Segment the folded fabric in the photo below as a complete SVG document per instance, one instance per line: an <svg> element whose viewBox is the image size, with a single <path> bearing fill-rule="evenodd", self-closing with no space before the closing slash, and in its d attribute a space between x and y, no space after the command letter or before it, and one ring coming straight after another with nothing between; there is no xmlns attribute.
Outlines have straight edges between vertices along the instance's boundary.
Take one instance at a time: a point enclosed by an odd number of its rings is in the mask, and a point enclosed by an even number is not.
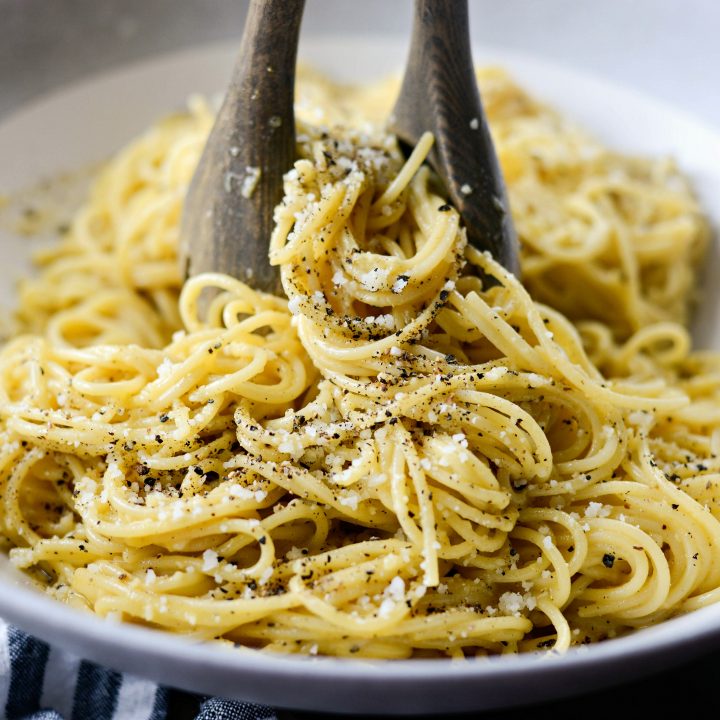
<svg viewBox="0 0 720 720"><path fill-rule="evenodd" d="M174 720L175 713L169 714L181 704L195 708L194 720L278 720L275 711L263 706L219 698L192 696L134 676L120 673L79 658L47 644L11 626L0 619L0 717L11 720Z"/></svg>

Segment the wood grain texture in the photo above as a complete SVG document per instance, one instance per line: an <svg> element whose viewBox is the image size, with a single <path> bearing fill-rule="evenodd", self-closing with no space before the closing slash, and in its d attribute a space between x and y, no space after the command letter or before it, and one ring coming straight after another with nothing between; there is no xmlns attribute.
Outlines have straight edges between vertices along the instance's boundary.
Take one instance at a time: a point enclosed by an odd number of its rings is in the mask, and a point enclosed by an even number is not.
<svg viewBox="0 0 720 720"><path fill-rule="evenodd" d="M471 243L482 250L487 250L509 270L517 275L519 271L517 244L504 183L482 105L473 67L468 26L467 0L416 0L412 39L407 66L400 94L391 118L390 128L405 145L414 146L425 131L435 134L435 144L429 159L430 163L444 182L451 201L460 212Z"/></svg>
<svg viewBox="0 0 720 720"><path fill-rule="evenodd" d="M304 0L251 0L239 54L228 90L190 186L184 209L181 227L180 258L182 274L188 276L210 271L221 272L247 281L256 289L282 294L278 269L269 265L268 244L273 225L273 210L282 198L282 176L291 167L295 157L294 84L297 47ZM252 189L252 178L258 174L257 182Z"/></svg>

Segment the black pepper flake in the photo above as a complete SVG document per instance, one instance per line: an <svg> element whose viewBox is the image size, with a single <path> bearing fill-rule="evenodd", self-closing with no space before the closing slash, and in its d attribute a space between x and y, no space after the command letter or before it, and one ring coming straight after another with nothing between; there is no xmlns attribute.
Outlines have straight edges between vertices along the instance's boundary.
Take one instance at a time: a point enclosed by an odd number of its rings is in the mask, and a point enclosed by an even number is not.
<svg viewBox="0 0 720 720"><path fill-rule="evenodd" d="M452 209L450 205L448 204L444 204L440 206L436 209L440 212L448 212Z"/></svg>
<svg viewBox="0 0 720 720"><path fill-rule="evenodd" d="M679 508L679 504L675 503L674 502L671 506L673 510L677 510Z"/></svg>
<svg viewBox="0 0 720 720"><path fill-rule="evenodd" d="M215 481L219 479L219 475L215 470L211 470L206 473L204 473L206 480L211 481Z"/></svg>
<svg viewBox="0 0 720 720"><path fill-rule="evenodd" d="M615 560L615 555L610 553L605 553L602 560L604 566L607 568L613 568Z"/></svg>
<svg viewBox="0 0 720 720"><path fill-rule="evenodd" d="M267 540L266 536L261 536L258 541L260 545L265 545Z"/></svg>
<svg viewBox="0 0 720 720"><path fill-rule="evenodd" d="M203 469L199 466L195 466L193 469L194 473L198 475L203 475L204 473Z"/></svg>
<svg viewBox="0 0 720 720"><path fill-rule="evenodd" d="M163 423L167 422L169 420L169 416L166 414L161 414L159 417L160 422Z"/></svg>

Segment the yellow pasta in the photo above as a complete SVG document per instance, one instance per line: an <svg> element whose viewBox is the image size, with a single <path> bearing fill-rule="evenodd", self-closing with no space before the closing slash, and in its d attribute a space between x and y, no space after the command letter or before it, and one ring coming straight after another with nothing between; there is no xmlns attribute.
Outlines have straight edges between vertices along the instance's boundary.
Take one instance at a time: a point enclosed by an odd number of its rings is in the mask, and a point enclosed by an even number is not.
<svg viewBox="0 0 720 720"><path fill-rule="evenodd" d="M480 81L522 245L522 283L468 243L460 220L423 162L434 140L425 135L407 162L380 122L393 102L396 82L349 91L306 72L299 91L298 160L285 176L285 194L269 244L269 260L280 266L286 298L266 296L223 274L205 274L180 283L176 241L183 197L213 119L200 99L130 144L108 164L63 241L39 259L40 273L20 286L16 336L0 352L0 523L13 559L58 599L111 618L271 651L385 658L475 656L567 647L608 638L714 602L720 597L720 359L711 353L692 353L686 328L695 268L708 242L705 224L685 180L668 161L632 159L613 154L534 100L499 70L483 70Z"/></svg>

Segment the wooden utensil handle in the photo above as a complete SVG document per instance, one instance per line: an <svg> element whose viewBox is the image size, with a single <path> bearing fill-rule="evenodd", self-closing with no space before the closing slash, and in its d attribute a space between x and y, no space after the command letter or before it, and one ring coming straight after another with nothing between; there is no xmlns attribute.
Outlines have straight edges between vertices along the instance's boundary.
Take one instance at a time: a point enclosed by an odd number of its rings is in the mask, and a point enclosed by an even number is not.
<svg viewBox="0 0 720 720"><path fill-rule="evenodd" d="M251 0L240 49L229 88L197 170L184 214L195 227L186 234L189 240L189 275L207 271L218 271L251 281L252 286L269 291L281 292L278 269L269 265L267 244L273 227L273 208L282 200L282 177L291 167L295 157L294 90L296 56L304 0ZM245 274L246 268L254 268L252 278ZM248 258L248 253L254 253L257 257ZM243 243L243 237L254 239Z"/></svg>
<svg viewBox="0 0 720 720"><path fill-rule="evenodd" d="M400 136L409 135L416 140L427 130L435 134L435 145L429 161L447 182L447 189L453 203L461 213L471 242L482 249L490 250L494 257L513 272L518 272L515 234L510 215L504 183L485 117L475 76L470 43L467 0L416 0L411 45L404 80L391 124L397 128Z"/></svg>

